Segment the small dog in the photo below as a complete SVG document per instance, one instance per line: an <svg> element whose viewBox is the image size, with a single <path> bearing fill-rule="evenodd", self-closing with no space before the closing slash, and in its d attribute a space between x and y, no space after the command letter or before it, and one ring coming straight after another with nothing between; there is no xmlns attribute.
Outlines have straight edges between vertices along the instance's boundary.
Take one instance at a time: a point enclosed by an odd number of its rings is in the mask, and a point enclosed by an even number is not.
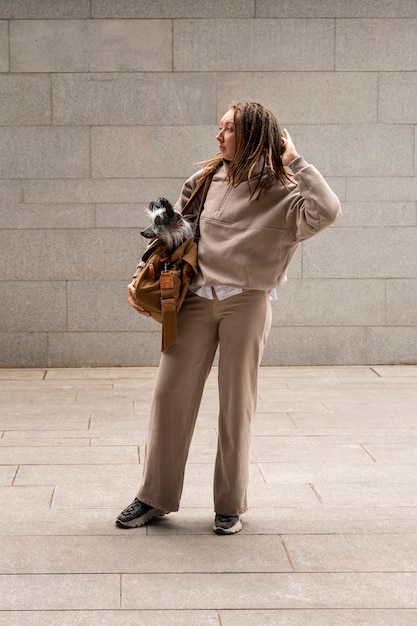
<svg viewBox="0 0 417 626"><path fill-rule="evenodd" d="M151 202L146 212L152 221L151 225L141 231L141 235L151 239L155 238L166 244L170 251L178 247L186 240L193 236L193 226L180 212L176 211L170 202L165 198L161 197L155 202Z"/></svg>

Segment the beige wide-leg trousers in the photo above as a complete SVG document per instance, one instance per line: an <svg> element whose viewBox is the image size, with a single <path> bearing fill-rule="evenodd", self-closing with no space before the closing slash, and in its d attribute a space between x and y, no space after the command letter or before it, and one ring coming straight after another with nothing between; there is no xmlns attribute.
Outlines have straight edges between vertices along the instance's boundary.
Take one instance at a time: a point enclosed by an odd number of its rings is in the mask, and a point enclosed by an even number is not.
<svg viewBox="0 0 417 626"><path fill-rule="evenodd" d="M138 493L139 500L161 510L174 512L179 509L186 462L205 383L219 344L219 360L218 377L219 401L218 444L214 476L214 511L224 515L237 515L246 511L251 423L256 407L258 370L271 324L271 307L267 291L246 290L241 294L220 301L215 297L211 300L189 293L177 317L177 343L162 353L152 401L142 483Z"/></svg>

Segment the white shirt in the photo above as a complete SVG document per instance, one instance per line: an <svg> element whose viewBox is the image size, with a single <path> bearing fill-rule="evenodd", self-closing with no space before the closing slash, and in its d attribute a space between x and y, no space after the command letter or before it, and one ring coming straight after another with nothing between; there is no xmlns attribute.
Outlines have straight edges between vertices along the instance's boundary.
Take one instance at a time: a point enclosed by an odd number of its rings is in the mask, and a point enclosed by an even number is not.
<svg viewBox="0 0 417 626"><path fill-rule="evenodd" d="M213 289L215 292L217 297L220 301L228 298L235 295L241 294L243 290L241 288L237 288L223 285L211 287L205 286L201 286L201 287L190 285L189 289L194 293L199 296L213 301ZM269 293L269 297L270 301L277 301L277 294L276 289L272 289Z"/></svg>

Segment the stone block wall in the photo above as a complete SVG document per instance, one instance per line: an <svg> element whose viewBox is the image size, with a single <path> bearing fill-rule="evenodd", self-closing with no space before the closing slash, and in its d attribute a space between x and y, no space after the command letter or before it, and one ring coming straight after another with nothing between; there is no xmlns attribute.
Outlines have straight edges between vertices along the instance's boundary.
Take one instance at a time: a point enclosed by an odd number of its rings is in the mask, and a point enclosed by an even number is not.
<svg viewBox="0 0 417 626"><path fill-rule="evenodd" d="M160 326L139 316L126 304L126 286L144 246L138 231L146 222L142 209L160 194L176 200L183 180L196 170L198 162L217 153L216 124L230 102L246 98L268 103L293 136L300 152L320 169L343 202L344 218L323 234L305 243L296 255L274 311L273 327L263 361L264 365L417 363L417 1L386 2L343 0L69 0L0 0L0 367L54 367L156 365L159 357Z"/></svg>

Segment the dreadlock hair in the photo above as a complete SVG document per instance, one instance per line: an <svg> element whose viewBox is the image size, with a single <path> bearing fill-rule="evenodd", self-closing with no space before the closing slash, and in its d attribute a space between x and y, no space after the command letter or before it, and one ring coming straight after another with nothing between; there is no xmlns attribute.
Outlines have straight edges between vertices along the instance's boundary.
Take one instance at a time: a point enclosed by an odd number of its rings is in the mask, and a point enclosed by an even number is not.
<svg viewBox="0 0 417 626"><path fill-rule="evenodd" d="M227 179L234 187L246 181L250 192L250 199L257 198L275 182L279 179L286 188L291 183L292 179L283 166L281 158L281 149L282 133L277 117L265 106L256 102L239 102L229 106L234 112L236 144L235 154L229 164ZM203 177L214 169L217 169L222 162L222 157L219 155L204 162L204 170ZM260 176L253 177L254 172L261 165Z"/></svg>

